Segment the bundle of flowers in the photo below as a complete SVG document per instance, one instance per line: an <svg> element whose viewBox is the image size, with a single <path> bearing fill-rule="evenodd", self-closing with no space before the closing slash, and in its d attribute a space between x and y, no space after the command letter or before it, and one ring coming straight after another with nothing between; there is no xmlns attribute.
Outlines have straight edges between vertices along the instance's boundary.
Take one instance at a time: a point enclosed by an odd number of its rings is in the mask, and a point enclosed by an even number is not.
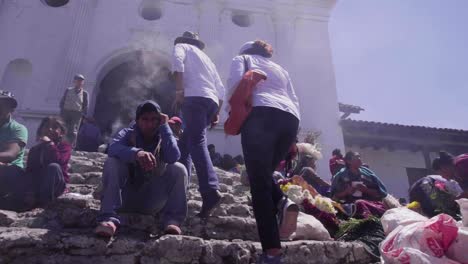
<svg viewBox="0 0 468 264"><path fill-rule="evenodd" d="M454 202L455 198L461 194L462 190L457 182L452 180L446 180L439 176L432 176L433 185L428 182L423 182L421 185L422 189L426 194L429 198L433 209L435 214L445 213L450 215L456 219L460 219L459 210L458 205Z"/></svg>
<svg viewBox="0 0 468 264"><path fill-rule="evenodd" d="M309 185L299 176L295 176L292 178L279 181L280 188L288 197L290 199L301 207L301 211L311 215L318 219L327 229L331 234L335 233L338 229L339 222L337 216L337 210L335 209L334 202L329 198L321 196L313 187Z"/></svg>

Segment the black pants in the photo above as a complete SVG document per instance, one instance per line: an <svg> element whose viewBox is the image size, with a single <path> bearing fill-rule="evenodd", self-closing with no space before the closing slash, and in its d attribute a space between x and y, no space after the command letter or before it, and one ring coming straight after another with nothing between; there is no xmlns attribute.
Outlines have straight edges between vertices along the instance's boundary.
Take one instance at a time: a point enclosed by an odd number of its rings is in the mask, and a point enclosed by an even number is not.
<svg viewBox="0 0 468 264"><path fill-rule="evenodd" d="M256 219L260 240L263 250L275 248L281 248L277 219L276 218L278 211L277 207L278 203L284 196L279 186L275 184L272 175L275 169L283 158L284 159L291 145L297 136L299 121L295 116L289 113L275 108L267 107L254 107L248 118L245 122L241 130L241 140L246 167L250 183L254 214Z"/></svg>
<svg viewBox="0 0 468 264"><path fill-rule="evenodd" d="M16 166L0 166L0 209L17 211L19 212L29 210L37 206L44 206L46 205L62 194L66 187L66 185L60 165L55 163L51 163L39 171L30 172L28 173Z"/></svg>
<svg viewBox="0 0 468 264"><path fill-rule="evenodd" d="M66 185L63 174L62 170L59 164L55 163L51 163L42 169L39 173L32 175L32 177L34 192L36 195L36 201L38 206L45 206L49 203L53 201L65 191Z"/></svg>
<svg viewBox="0 0 468 264"><path fill-rule="evenodd" d="M0 166L0 209L7 210L18 211L25 211L31 209L33 206L34 201L31 192L28 191L32 188L30 178L23 169L14 165L9 165L7 166Z"/></svg>

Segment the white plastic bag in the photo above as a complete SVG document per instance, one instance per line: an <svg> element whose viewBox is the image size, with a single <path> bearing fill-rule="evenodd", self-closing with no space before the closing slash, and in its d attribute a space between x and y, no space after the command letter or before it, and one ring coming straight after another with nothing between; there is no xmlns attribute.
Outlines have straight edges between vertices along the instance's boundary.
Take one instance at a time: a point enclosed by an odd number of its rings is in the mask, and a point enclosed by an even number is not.
<svg viewBox="0 0 468 264"><path fill-rule="evenodd" d="M426 221L413 223L406 226L399 226L391 232L381 244L380 247L382 263L418 264L456 264L459 263L446 256L448 249L455 240L457 236L458 228L454 219L448 215L440 214Z"/></svg>
<svg viewBox="0 0 468 264"><path fill-rule="evenodd" d="M458 235L455 241L449 247L446 255L450 258L457 261L461 263L468 264L468 228L466 227L459 227L458 234Z"/></svg>
<svg viewBox="0 0 468 264"><path fill-rule="evenodd" d="M398 208L394 208L386 211L381 218L381 222L385 233L387 235L399 226L406 226L413 223L420 222L428 220L428 218L424 216L405 207L400 207Z"/></svg>
<svg viewBox="0 0 468 264"><path fill-rule="evenodd" d="M292 236L292 240L311 240L324 241L328 241L332 240L329 233L322 223L313 216L300 212L298 218L297 228L296 232Z"/></svg>

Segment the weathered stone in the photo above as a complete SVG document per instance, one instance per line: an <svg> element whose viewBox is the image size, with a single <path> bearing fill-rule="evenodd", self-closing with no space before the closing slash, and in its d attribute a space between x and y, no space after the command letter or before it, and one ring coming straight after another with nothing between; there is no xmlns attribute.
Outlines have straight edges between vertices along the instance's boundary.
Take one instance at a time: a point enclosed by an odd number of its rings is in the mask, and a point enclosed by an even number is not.
<svg viewBox="0 0 468 264"><path fill-rule="evenodd" d="M12 211L2 210L0 210L0 226L10 226L16 219L17 221L17 213Z"/></svg>
<svg viewBox="0 0 468 264"><path fill-rule="evenodd" d="M70 171L72 173L78 173L95 172L102 170L102 167L95 166L97 165L91 161L85 160L73 160L72 159L71 164L72 165Z"/></svg>
<svg viewBox="0 0 468 264"><path fill-rule="evenodd" d="M85 178L81 175L83 174L77 173L70 173L69 176L69 183L72 184L81 184L85 183Z"/></svg>
<svg viewBox="0 0 468 264"><path fill-rule="evenodd" d="M58 233L43 229L15 228L4 228L0 229L0 263L85 263L84 260L100 263L111 263L115 264L128 263L253 263L261 250L259 242L240 241L232 242L217 240L205 240L201 238L184 236L164 236L160 238L143 242L143 238L134 235L122 234L110 241L94 237L89 230L81 234L77 230L69 233ZM283 243L285 263L369 263L371 260L362 245L354 243L301 241Z"/></svg>
<svg viewBox="0 0 468 264"><path fill-rule="evenodd" d="M95 153L74 152L71 162L71 178L74 183L68 185L69 193L63 195L44 209L36 209L21 213L0 211L0 225L7 226L0 228L0 263L87 263L148 263L254 263L261 249L258 238L256 225L251 207L250 188L240 184L241 178L238 174L215 169L220 179L220 190L223 194L221 205L214 210L212 218L202 219L195 216L201 208L202 203L195 172L188 189L188 218L181 228L186 236L166 236L153 238L151 234L160 234L158 216L120 213L122 224L114 238L110 240L95 237L93 233L100 204L100 189L102 178L102 167L107 155ZM336 242L297 241L284 243L285 263L369 263L371 259L361 244Z"/></svg>
<svg viewBox="0 0 468 264"><path fill-rule="evenodd" d="M84 178L86 184L98 185L102 180L102 173L98 172L87 172L82 174Z"/></svg>
<svg viewBox="0 0 468 264"><path fill-rule="evenodd" d="M231 204L235 203L235 199L233 195L228 193L226 194L224 194L222 198L222 203L225 204Z"/></svg>
<svg viewBox="0 0 468 264"><path fill-rule="evenodd" d="M228 215L231 215L244 217L253 216L253 215L250 211L249 207L247 205L241 204L237 204L230 206L227 210Z"/></svg>

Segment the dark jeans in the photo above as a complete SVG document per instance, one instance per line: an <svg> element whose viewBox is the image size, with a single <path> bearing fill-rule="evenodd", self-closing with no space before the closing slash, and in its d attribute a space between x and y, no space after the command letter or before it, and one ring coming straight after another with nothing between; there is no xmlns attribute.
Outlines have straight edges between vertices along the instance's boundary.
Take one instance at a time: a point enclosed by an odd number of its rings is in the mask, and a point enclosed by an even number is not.
<svg viewBox="0 0 468 264"><path fill-rule="evenodd" d="M218 177L214 170L213 166L207 147L206 130L216 112L217 112L218 106L213 100L201 97L186 97L182 106L182 115L185 128L179 143L179 147L181 152L181 157L179 161L184 164L187 169L190 183L192 159L197 173L199 185L199 190L204 200L208 197L213 190L219 189Z"/></svg>
<svg viewBox="0 0 468 264"><path fill-rule="evenodd" d="M31 192L27 195L29 189L32 188L31 184L30 179L23 169L14 165L0 165L0 209L6 210L19 211L23 211L31 209L33 206L34 200L33 193ZM30 201L25 201L26 195L28 197Z"/></svg>
<svg viewBox="0 0 468 264"><path fill-rule="evenodd" d="M37 175L33 174L32 177L33 187L35 191L37 202L39 206L44 206L53 201L65 191L66 185L61 167L58 163L51 163L41 170Z"/></svg>
<svg viewBox="0 0 468 264"><path fill-rule="evenodd" d="M181 163L168 164L164 173L158 177L154 177L143 185L137 185L133 184L129 181L129 173L128 164L116 158L108 157L104 165L103 178L103 189L102 193L100 213L97 219L99 222L104 221L111 221L118 225L120 224L120 218L116 211L120 209L125 212L148 214L159 212L161 219L161 224L163 228L169 224L181 225L185 219L187 212L187 199L186 195L187 175L185 167ZM143 177L140 174L133 177Z"/></svg>
<svg viewBox="0 0 468 264"><path fill-rule="evenodd" d="M281 110L269 107L254 107L244 124L241 130L241 140L246 167L250 183L254 214L256 219L260 240L263 250L275 248L281 248L277 219L276 217L278 212L277 205L284 195L279 187L273 180L273 172L283 158L284 159L291 145L297 136L299 121L296 117L289 113Z"/></svg>

